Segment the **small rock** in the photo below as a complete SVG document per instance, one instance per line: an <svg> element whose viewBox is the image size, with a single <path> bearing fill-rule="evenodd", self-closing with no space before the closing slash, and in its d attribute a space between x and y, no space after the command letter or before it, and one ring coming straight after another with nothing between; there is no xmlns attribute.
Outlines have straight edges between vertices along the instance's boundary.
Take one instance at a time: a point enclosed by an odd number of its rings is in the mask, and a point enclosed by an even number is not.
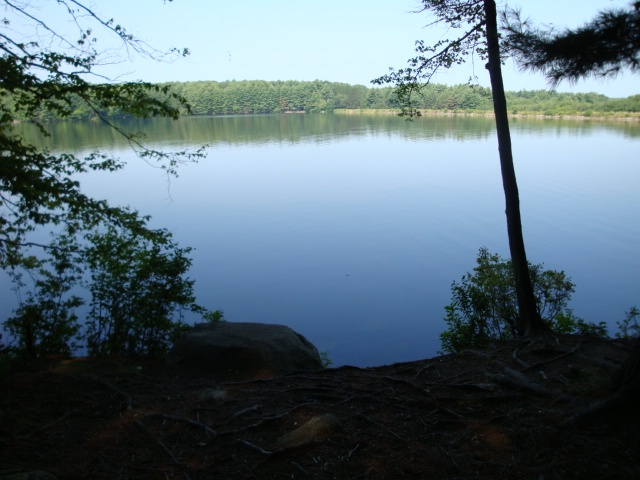
<svg viewBox="0 0 640 480"><path fill-rule="evenodd" d="M201 402L212 401L221 404L225 403L229 398L229 391L219 388L210 388L212 389L207 389L201 392L199 399Z"/></svg>

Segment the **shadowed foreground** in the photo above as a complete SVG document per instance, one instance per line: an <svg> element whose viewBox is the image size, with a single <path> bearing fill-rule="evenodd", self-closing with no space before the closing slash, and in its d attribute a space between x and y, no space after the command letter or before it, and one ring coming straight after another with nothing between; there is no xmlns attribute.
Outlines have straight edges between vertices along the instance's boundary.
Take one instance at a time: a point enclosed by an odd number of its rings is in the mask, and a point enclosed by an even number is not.
<svg viewBox="0 0 640 480"><path fill-rule="evenodd" d="M637 418L620 412L589 412L589 407L607 393L612 372L624 362L632 347L626 341L567 336L557 341L551 339L502 343L485 350L375 368L344 367L237 383L220 383L203 372L177 369L160 363L82 359L50 362L27 371L11 372L0 378L0 476L37 470L46 471L58 478L131 479L310 478L419 478L442 479L471 478L503 479L602 478L640 478L640 431Z"/></svg>

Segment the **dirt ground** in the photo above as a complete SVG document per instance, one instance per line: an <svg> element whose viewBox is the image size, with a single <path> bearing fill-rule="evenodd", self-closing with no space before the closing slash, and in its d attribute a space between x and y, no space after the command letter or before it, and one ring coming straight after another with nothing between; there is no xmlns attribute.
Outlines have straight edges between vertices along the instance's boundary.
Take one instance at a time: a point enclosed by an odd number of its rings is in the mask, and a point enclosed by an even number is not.
<svg viewBox="0 0 640 480"><path fill-rule="evenodd" d="M640 478L640 431L637 417L621 411L587 413L607 394L613 372L627 357L632 347L625 341L568 336L557 339L498 343L487 349L374 368L345 367L235 383L222 383L201 371L175 369L160 362L94 359L54 360L2 374L0 381L0 479L321 479L563 479L567 478L596 479Z"/></svg>

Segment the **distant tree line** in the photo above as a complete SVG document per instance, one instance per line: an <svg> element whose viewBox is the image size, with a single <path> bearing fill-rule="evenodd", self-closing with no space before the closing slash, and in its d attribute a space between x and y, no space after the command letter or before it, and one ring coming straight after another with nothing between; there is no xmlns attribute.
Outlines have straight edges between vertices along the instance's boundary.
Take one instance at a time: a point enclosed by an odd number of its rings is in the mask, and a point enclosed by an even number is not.
<svg viewBox="0 0 640 480"><path fill-rule="evenodd" d="M191 106L191 115L263 114L297 112L311 113L330 112L341 109L399 109L400 104L393 86L383 88L324 81L253 81L206 81L165 83L160 87L169 87L172 92L186 99ZM517 92L507 92L509 114L569 115L593 115L634 114L640 112L640 94L624 98L612 98L596 93L560 93L554 90L524 90ZM422 89L416 105L420 110L465 113L483 113L492 112L492 96L489 88L465 84L450 86L439 84L429 84ZM122 112L114 108L98 112L90 108L86 101L78 98L72 105L71 113L67 118L79 120L96 117L100 114L109 117L123 116ZM56 115L50 110L36 112L31 119L44 120L54 120Z"/></svg>

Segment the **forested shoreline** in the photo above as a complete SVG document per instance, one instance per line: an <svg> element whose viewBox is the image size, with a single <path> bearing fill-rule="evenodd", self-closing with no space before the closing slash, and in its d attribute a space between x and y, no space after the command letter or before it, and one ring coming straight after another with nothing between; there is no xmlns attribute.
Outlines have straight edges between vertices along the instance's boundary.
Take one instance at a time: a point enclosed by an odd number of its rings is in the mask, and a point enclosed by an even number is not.
<svg viewBox="0 0 640 480"><path fill-rule="evenodd" d="M396 97L394 87L371 87L324 81L212 81L172 82L159 85L170 87L171 91L185 98L191 107L191 111L182 113L201 116L210 115L293 113L329 113L338 110L400 110L400 103ZM507 92L509 114L553 116L599 116L632 117L640 116L640 94L624 98L612 98L596 93L562 93L552 90L524 90L516 92ZM488 114L493 112L491 90L487 88L465 84L450 86L439 84L429 84L422 89L421 94L414 99L416 108L425 111L456 113ZM77 99L73 104L73 113L68 118L78 120L89 119L102 115L108 117L119 117L123 114L116 110L94 110L84 101ZM42 110L33 117L21 120L56 120L54 112Z"/></svg>

